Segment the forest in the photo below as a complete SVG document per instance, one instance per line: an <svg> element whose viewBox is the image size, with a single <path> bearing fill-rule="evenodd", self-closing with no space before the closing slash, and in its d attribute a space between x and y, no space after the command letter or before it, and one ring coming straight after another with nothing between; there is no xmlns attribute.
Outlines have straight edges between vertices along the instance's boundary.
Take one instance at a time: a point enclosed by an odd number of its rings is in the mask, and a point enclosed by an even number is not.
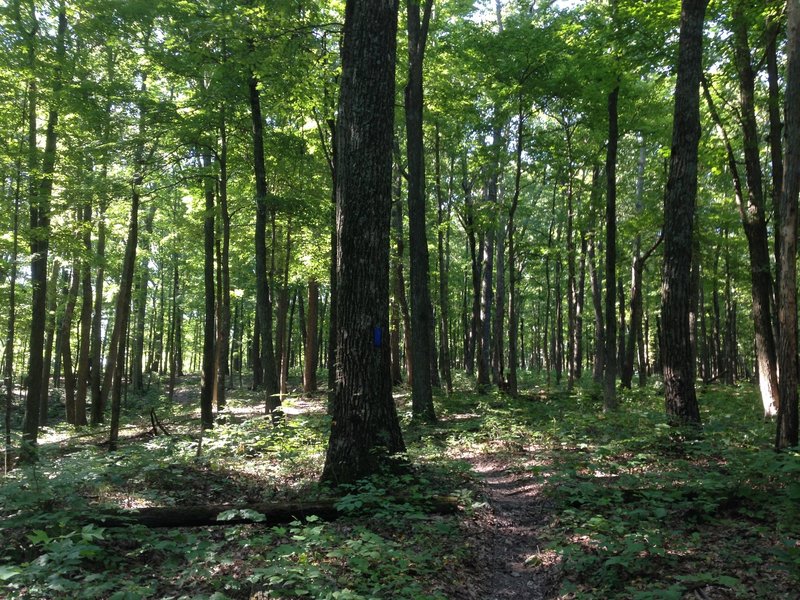
<svg viewBox="0 0 800 600"><path fill-rule="evenodd" d="M800 580L800 467L798 441L797 207L800 182L800 0L3 0L0 5L0 321L2 332L3 475L0 484L0 598L605 599L795 598Z"/></svg>

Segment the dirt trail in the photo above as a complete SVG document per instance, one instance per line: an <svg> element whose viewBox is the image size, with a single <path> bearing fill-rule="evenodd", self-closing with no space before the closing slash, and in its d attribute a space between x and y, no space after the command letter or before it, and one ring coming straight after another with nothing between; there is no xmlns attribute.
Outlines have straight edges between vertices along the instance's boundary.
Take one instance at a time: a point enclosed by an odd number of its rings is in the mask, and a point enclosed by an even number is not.
<svg viewBox="0 0 800 600"><path fill-rule="evenodd" d="M557 598L561 571L558 558L544 547L543 532L552 516L550 505L542 492L543 484L541 478L524 469L510 469L508 464L489 457L473 460L474 469L484 482L488 509L478 516L475 533L478 546L480 580L480 592L472 597L488 600L522 599L529 600L543 600Z"/></svg>

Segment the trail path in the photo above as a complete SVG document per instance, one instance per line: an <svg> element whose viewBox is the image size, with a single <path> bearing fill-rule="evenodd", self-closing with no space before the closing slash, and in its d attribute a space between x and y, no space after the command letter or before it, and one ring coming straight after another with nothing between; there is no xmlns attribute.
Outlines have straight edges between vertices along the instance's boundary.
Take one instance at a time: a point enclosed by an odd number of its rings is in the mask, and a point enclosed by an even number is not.
<svg viewBox="0 0 800 600"><path fill-rule="evenodd" d="M552 509L544 496L542 479L518 464L512 469L506 461L492 455L472 459L473 468L483 481L488 508L476 518L475 542L478 546L477 585L469 596L486 600L501 600L510 599L543 600L556 598L559 589L560 569L558 558L544 547L543 532L552 517Z"/></svg>

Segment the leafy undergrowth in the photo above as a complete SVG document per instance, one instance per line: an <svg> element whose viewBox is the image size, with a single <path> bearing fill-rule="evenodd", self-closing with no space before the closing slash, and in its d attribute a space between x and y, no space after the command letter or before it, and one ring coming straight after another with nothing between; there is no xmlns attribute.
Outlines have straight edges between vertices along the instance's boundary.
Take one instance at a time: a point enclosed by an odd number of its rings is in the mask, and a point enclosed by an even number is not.
<svg viewBox="0 0 800 600"><path fill-rule="evenodd" d="M104 429L50 429L42 439L40 464L10 473L0 485L0 532L5 540L0 553L0 594L13 598L455 598L480 596L480 543L473 526L481 517L479 482L469 463L488 457L509 472L539 483L547 496L548 515L539 534L547 543L530 563L546 561L558 566L562 598L792 598L800 581L800 462L796 453L775 454L771 449L772 426L761 421L753 389L710 388L701 392L703 432L677 431L665 425L658 389L624 392L620 411L604 414L591 388L546 393L531 379L521 399L462 391L436 400L441 422L432 427L409 424L408 394L397 396L414 471L400 476L382 475L337 492L347 516L331 523L312 518L275 527L263 524L164 529L102 527L88 518L103 508L203 504L235 504L330 497L333 491L318 484L328 427L323 396L287 399L282 425L265 418L255 393L235 390L213 430L205 432L199 451L192 382L172 406L152 396L131 402L119 451L107 453ZM436 494L458 495L465 510L457 516L429 515L425 501ZM136 418L154 408L171 435L153 435L149 419Z"/></svg>

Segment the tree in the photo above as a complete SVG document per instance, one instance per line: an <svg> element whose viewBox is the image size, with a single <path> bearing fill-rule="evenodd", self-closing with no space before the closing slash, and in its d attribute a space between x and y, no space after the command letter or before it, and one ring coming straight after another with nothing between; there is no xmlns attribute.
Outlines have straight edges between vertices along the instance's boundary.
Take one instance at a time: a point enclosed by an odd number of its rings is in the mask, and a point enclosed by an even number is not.
<svg viewBox="0 0 800 600"><path fill-rule="evenodd" d="M65 1L61 0L58 10L57 60L53 86L53 99L49 110L46 128L44 152L39 166L36 142L36 82L32 81L29 98L29 170L31 174L30 183L30 224L32 232L30 244L31 254L31 279L33 290L31 327L29 345L28 391L23 429L23 444L21 459L29 461L35 459L39 425L41 418L41 400L48 395L48 381L42 375L44 371L44 336L47 289L47 265L49 246L50 220L50 203L52 194L57 150L57 128L60 112L59 97L63 84L61 70L65 59L67 23ZM32 68L35 55L35 43L38 27L35 10L32 6L31 17L33 24L29 36L29 58ZM39 170L39 177L32 176Z"/></svg>
<svg viewBox="0 0 800 600"><path fill-rule="evenodd" d="M388 339L389 245L397 19L398 5L396 0L376 4L368 0L348 0L346 4L342 54L342 68L337 133L336 199L337 203L337 371L332 410L333 419L322 479L337 483L351 482L376 471L393 455L405 450L391 391L390 359Z"/></svg>
<svg viewBox="0 0 800 600"><path fill-rule="evenodd" d="M661 308L662 336L662 360L665 391L666 413L672 422L678 424L701 424L693 377L692 353L689 332L690 269L692 262L693 230L697 185L698 146L700 137L699 86L702 69L703 29L707 0L682 0L671 154L664 206L664 260Z"/></svg>
<svg viewBox="0 0 800 600"><path fill-rule="evenodd" d="M800 2L796 0L787 0L787 62L785 104L785 156L780 207L779 245L780 249L778 301L779 334L778 359L780 370L780 401L777 426L776 447L780 449L798 445L798 415L797 316L797 275L796 271L798 194L800 190Z"/></svg>
<svg viewBox="0 0 800 600"><path fill-rule="evenodd" d="M415 419L433 423L436 419L432 398L430 366L434 353L432 342L434 326L428 279L429 261L425 216L425 182L423 124L423 62L433 0L426 0L421 20L419 0L407 0L409 74L405 92L408 173L409 238L411 294L411 338L412 364L416 367L412 381L412 412Z"/></svg>

